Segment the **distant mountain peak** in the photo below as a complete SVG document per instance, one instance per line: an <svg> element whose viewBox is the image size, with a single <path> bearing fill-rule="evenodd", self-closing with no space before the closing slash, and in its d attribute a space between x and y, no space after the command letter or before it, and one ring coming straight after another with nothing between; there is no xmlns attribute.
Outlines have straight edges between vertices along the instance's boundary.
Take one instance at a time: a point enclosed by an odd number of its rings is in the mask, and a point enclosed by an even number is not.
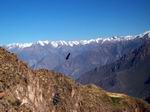
<svg viewBox="0 0 150 112"><path fill-rule="evenodd" d="M20 48L24 48L32 46L32 43L12 43L14 44L9 44L7 45L8 49L16 48L16 47Z"/></svg>
<svg viewBox="0 0 150 112"><path fill-rule="evenodd" d="M150 30L143 33L145 35L146 34L150 34Z"/></svg>
<svg viewBox="0 0 150 112"><path fill-rule="evenodd" d="M51 41L45 40L47 41L41 41L41 40L36 42L30 43L15 43L7 45L5 45L9 48L7 49L18 48L22 48L31 47L33 45L39 45L41 46L50 45L55 48L59 47L60 46L69 46L71 47L79 45L85 45L93 43L103 43L107 41L118 41L125 40L129 40L135 38L132 36L123 36L125 37L121 36L122 37L113 36L115 37L106 38L102 38L92 39L86 40L70 41L66 41L62 40L56 41Z"/></svg>
<svg viewBox="0 0 150 112"><path fill-rule="evenodd" d="M36 43L41 45L42 46L49 44L49 41L48 40L44 41L40 41L42 40L36 42Z"/></svg>
<svg viewBox="0 0 150 112"><path fill-rule="evenodd" d="M19 48L21 49L33 46L34 45L39 45L41 46L50 45L55 48L62 46L67 46L71 47L79 45L85 45L93 43L100 43L102 44L106 42L122 41L125 40L131 40L137 37L142 38L147 34L149 38L150 36L150 31L147 31L143 33L138 35L132 36L133 35L121 36L116 36L104 38L100 37L95 39L83 40L66 41L62 40L56 41L50 41L46 40L44 41L40 40L36 42L30 43L15 43L7 45L6 46L8 49Z"/></svg>
<svg viewBox="0 0 150 112"><path fill-rule="evenodd" d="M149 39L150 37L150 30L148 31L147 31L141 34L139 34L140 38L142 38L146 35L147 35Z"/></svg>

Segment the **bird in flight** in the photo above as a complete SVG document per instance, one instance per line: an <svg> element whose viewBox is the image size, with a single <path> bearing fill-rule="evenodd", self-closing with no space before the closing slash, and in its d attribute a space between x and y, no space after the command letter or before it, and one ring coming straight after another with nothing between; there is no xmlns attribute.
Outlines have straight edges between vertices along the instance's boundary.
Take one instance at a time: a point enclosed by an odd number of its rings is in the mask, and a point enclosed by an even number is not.
<svg viewBox="0 0 150 112"><path fill-rule="evenodd" d="M66 60L68 60L70 56L70 53L68 53L67 57L66 55Z"/></svg>

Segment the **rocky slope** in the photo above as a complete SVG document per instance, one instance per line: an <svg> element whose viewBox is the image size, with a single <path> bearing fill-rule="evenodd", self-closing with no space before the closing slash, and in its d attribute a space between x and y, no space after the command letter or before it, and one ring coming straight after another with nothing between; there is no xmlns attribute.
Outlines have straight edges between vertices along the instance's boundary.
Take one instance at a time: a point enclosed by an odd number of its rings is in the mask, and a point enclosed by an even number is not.
<svg viewBox="0 0 150 112"><path fill-rule="evenodd" d="M130 97L123 94L111 93L105 91L100 88L93 85L84 85L86 86L81 85L61 74L43 69L39 70L32 70L25 64L21 61L17 59L16 55L8 52L4 49L0 47L0 111L3 112L150 112L150 105L141 100Z"/></svg>
<svg viewBox="0 0 150 112"><path fill-rule="evenodd" d="M148 102L148 100L150 92L150 39L148 34L147 34L142 38L144 43L137 49L123 56L118 60L115 62L111 64L106 65L101 67L102 66L97 67L91 71L87 72L87 73L82 75L78 80L82 83L86 84L91 83L93 83L107 90L115 92L122 92L135 97L139 97L145 99L146 96L148 98L146 98Z"/></svg>

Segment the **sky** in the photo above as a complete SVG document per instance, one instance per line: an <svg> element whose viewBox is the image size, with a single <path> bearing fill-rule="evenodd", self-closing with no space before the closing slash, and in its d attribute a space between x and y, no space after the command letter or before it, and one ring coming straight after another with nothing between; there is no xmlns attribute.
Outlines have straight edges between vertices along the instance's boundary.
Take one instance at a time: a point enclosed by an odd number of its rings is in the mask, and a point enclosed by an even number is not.
<svg viewBox="0 0 150 112"><path fill-rule="evenodd" d="M51 41L60 40L79 40L95 38L100 37L104 37L124 35L134 35L145 32L145 31L150 30L150 0L0 0L0 44L20 43L33 42L40 40L47 40Z"/></svg>

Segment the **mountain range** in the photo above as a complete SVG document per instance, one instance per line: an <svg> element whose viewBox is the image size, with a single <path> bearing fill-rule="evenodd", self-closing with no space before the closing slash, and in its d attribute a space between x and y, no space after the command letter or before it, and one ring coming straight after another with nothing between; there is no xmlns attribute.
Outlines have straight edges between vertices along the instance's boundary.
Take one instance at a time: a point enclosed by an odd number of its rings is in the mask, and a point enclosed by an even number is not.
<svg viewBox="0 0 150 112"><path fill-rule="evenodd" d="M12 52L17 54L19 58L20 59L28 63L28 65L34 69L45 68L50 70L54 70L65 74L70 76L76 79L81 75L87 72L88 71L93 69L98 66L101 66L112 63L117 60L122 56L135 49L142 45L143 42L141 38L146 34L148 33L149 35L149 31L144 33L136 36L128 36L116 37L116 36L109 38L100 38L88 40L74 41L39 41L34 43L16 44L12 44L5 46L5 48ZM66 58L69 53L70 55L68 60L66 60Z"/></svg>
<svg viewBox="0 0 150 112"><path fill-rule="evenodd" d="M106 90L113 92L118 92L127 94L132 96L141 98L149 100L150 92L150 82L149 84L150 76L150 59L149 55L150 49L149 50L150 44L149 46L150 36L150 31L145 32L145 33L133 36L126 36L106 38L101 38L88 40L74 41L39 41L34 43L16 44L12 44L4 46L9 51L17 54L18 58L22 60L28 64L31 68L35 70L45 68L43 69L53 70L71 77L83 84L93 83L101 87Z"/></svg>

